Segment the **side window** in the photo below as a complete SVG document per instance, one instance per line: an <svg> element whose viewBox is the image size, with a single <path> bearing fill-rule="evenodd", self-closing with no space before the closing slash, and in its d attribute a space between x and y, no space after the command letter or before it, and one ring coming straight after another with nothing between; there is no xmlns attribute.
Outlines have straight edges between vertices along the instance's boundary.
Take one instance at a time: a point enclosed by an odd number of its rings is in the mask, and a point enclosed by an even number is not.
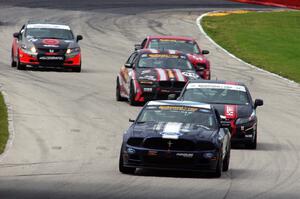
<svg viewBox="0 0 300 199"><path fill-rule="evenodd" d="M133 53L128 59L126 63L127 64L132 64L136 57L137 57L137 53Z"/></svg>
<svg viewBox="0 0 300 199"><path fill-rule="evenodd" d="M142 43L141 44L141 45L142 50L145 46L147 41L147 39L144 39Z"/></svg>

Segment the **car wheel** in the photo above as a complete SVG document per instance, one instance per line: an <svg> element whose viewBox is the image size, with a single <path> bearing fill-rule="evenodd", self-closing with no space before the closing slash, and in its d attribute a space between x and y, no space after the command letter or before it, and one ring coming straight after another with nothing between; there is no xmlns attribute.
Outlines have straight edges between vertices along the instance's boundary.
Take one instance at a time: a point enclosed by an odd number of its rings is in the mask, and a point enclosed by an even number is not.
<svg viewBox="0 0 300 199"><path fill-rule="evenodd" d="M213 172L213 177L218 178L220 178L222 174L223 164L222 156L220 153L219 158L214 174Z"/></svg>
<svg viewBox="0 0 300 199"><path fill-rule="evenodd" d="M247 148L250 149L256 149L257 147L257 132L256 130L255 136L253 141L247 144L246 145Z"/></svg>
<svg viewBox="0 0 300 199"><path fill-rule="evenodd" d="M16 61L14 61L14 58L13 51L12 49L11 56L11 67L16 67L17 65Z"/></svg>
<svg viewBox="0 0 300 199"><path fill-rule="evenodd" d="M20 70L25 70L26 69L26 65L20 63L20 61L18 58L17 65L17 69Z"/></svg>
<svg viewBox="0 0 300 199"><path fill-rule="evenodd" d="M230 158L231 147L229 145L229 148L224 160L223 161L222 171L228 171L229 168Z"/></svg>
<svg viewBox="0 0 300 199"><path fill-rule="evenodd" d="M122 147L123 148L122 146L121 148L119 160L119 170L121 173L128 174L134 174L134 173L136 169L131 167L126 167L124 166L123 157Z"/></svg>
<svg viewBox="0 0 300 199"><path fill-rule="evenodd" d="M120 92L121 94L120 89L120 87L119 78L117 78L116 85L116 100L119 101L124 101L125 99L121 96Z"/></svg>
<svg viewBox="0 0 300 199"><path fill-rule="evenodd" d="M131 82L130 86L129 97L129 104L133 106L137 105L137 102L135 100L135 96L133 83Z"/></svg>

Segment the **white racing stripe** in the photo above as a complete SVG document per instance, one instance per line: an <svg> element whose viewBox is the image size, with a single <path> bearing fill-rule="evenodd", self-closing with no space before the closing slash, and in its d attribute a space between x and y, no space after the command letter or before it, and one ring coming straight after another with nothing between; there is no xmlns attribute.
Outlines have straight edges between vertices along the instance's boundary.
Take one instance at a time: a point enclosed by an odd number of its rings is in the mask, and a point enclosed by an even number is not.
<svg viewBox="0 0 300 199"><path fill-rule="evenodd" d="M182 70L177 69L173 69L174 73L175 72L178 79L178 81L186 81L186 80L181 71Z"/></svg>
<svg viewBox="0 0 300 199"><path fill-rule="evenodd" d="M165 70L164 70L160 68L156 68L157 73L158 71L159 77L159 81L164 81L168 80Z"/></svg>
<svg viewBox="0 0 300 199"><path fill-rule="evenodd" d="M163 133L179 133L182 125L182 123L181 123L169 122L171 123L167 123L164 128Z"/></svg>

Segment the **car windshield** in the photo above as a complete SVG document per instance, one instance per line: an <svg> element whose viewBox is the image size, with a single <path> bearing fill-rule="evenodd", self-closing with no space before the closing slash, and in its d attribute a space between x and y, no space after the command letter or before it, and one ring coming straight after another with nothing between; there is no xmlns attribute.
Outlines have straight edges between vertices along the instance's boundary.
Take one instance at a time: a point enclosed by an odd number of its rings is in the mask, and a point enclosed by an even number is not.
<svg viewBox="0 0 300 199"><path fill-rule="evenodd" d="M45 38L49 38L67 40L72 40L74 39L73 35L71 31L66 29L62 29L46 28L27 28L26 33L26 37L30 37L40 39Z"/></svg>
<svg viewBox="0 0 300 199"><path fill-rule="evenodd" d="M169 106L163 105L165 106L149 106L144 109L137 120L138 123L157 122L172 122L181 123L196 124L203 127L203 128L210 129L215 129L216 127L216 121L213 113L211 110L193 107L179 106Z"/></svg>
<svg viewBox="0 0 300 199"><path fill-rule="evenodd" d="M247 105L249 104L249 100L245 87L241 86L220 85L216 84L217 85L216 87L208 85L205 85L198 87L197 86L193 87L192 85L188 85L183 95L183 100L194 101L213 104L230 104L243 105Z"/></svg>
<svg viewBox="0 0 300 199"><path fill-rule="evenodd" d="M142 54L140 58L138 63L138 67L143 68L160 68L173 69L192 70L193 68L191 64L188 60L186 56L181 55L165 54Z"/></svg>
<svg viewBox="0 0 300 199"><path fill-rule="evenodd" d="M196 54L200 54L199 48L195 42L182 40L163 39L152 39L149 44L149 46L148 48L160 50L162 51L167 50L176 50L180 51L184 53Z"/></svg>

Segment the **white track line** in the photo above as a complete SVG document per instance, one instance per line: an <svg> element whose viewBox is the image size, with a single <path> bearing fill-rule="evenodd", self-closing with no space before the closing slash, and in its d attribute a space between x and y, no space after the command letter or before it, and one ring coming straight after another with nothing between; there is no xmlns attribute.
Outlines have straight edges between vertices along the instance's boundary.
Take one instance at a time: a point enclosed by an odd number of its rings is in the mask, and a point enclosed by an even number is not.
<svg viewBox="0 0 300 199"><path fill-rule="evenodd" d="M9 101L9 98L6 92L3 90L1 84L0 86L0 92L2 93L4 100L5 103L7 108L8 119L8 123L9 137L4 151L1 155L0 153L0 162L3 161L6 156L7 156L8 152L11 148L13 144L13 141L15 136L15 132L13 118L13 110L12 106Z"/></svg>
<svg viewBox="0 0 300 199"><path fill-rule="evenodd" d="M300 85L296 82L292 80L290 80L279 75L263 69L248 63L237 57L231 53L229 52L218 44L210 37L207 34L204 30L201 24L202 19L206 16L212 13L222 12L220 11L212 11L214 12L210 12L203 14L197 18L196 22L198 27L199 27L200 32L212 43L219 48L225 52L226 54L242 63L247 65L248 66L257 70L260 71L264 72L281 79L286 81L291 84L294 84L298 86Z"/></svg>

